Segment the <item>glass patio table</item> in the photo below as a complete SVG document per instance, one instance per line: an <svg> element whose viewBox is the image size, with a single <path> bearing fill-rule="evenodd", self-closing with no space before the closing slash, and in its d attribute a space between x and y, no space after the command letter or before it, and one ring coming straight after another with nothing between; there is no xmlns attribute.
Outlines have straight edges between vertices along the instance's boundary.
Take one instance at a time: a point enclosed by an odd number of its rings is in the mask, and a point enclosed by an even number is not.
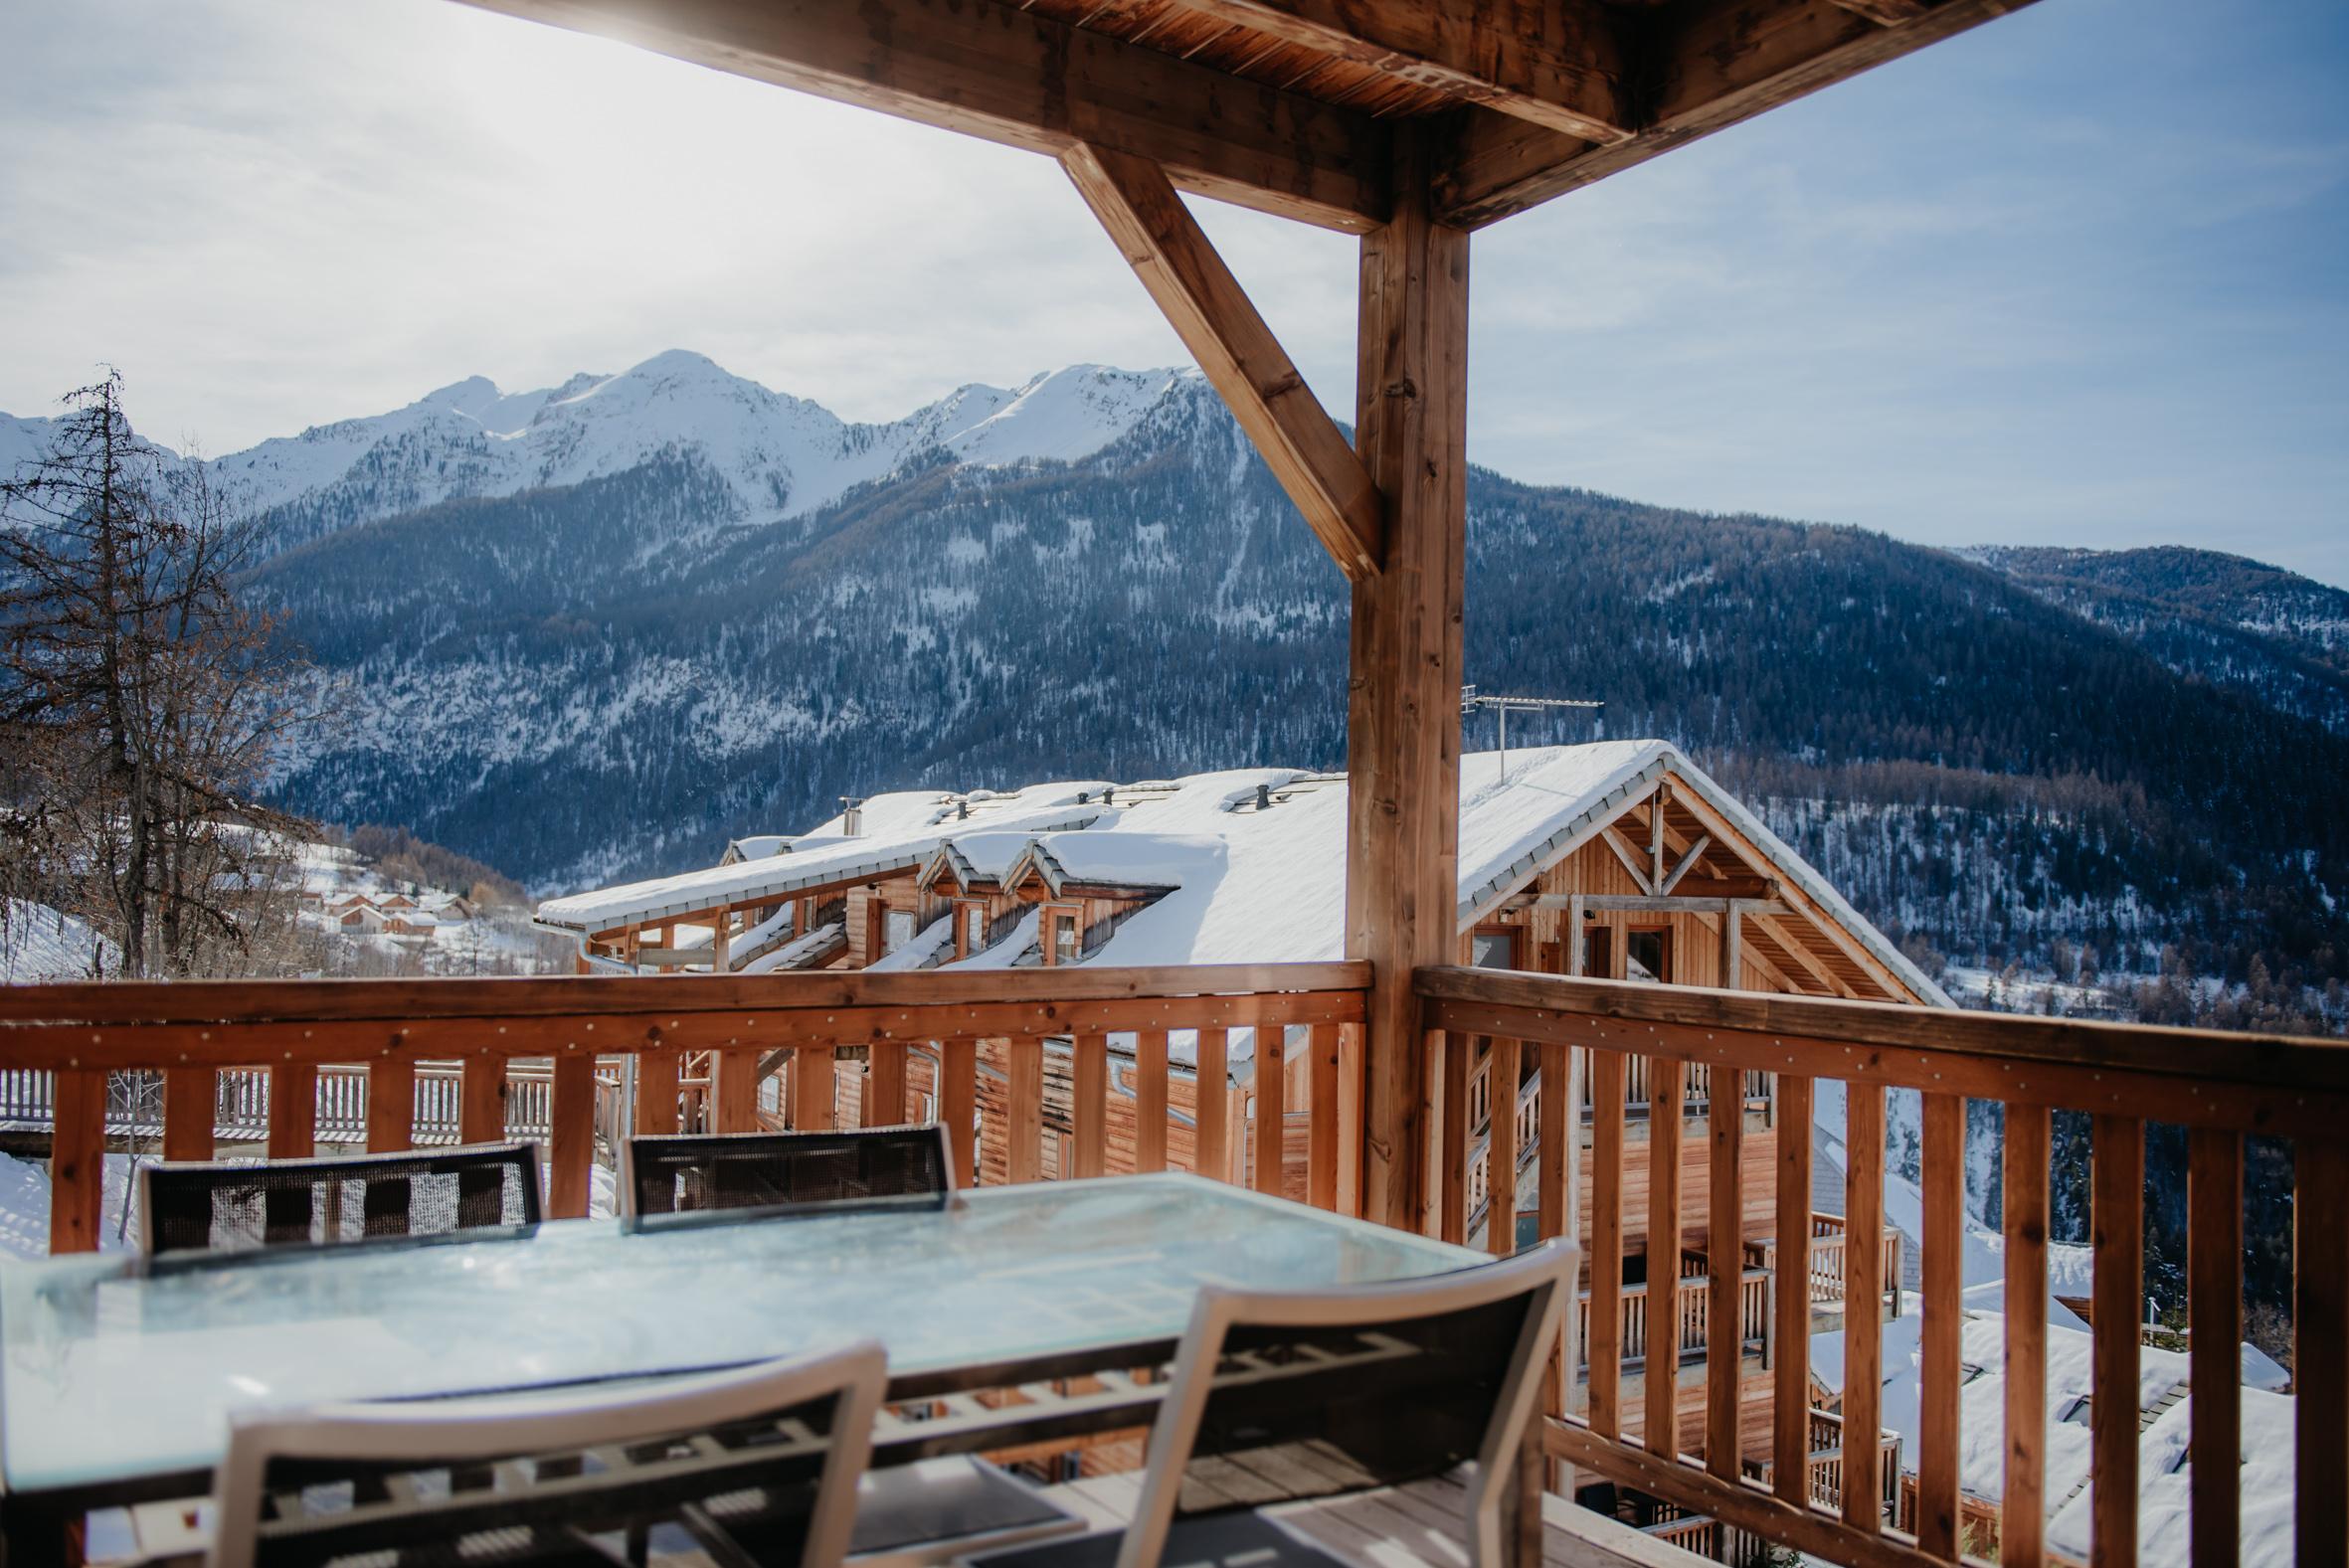
<svg viewBox="0 0 2349 1568"><path fill-rule="evenodd" d="M1184 1330L1199 1286L1315 1289L1425 1276L1487 1263L1486 1255L1180 1173L975 1189L935 1209L757 1219L643 1230L615 1219L551 1223L524 1237L415 1245L373 1244L156 1268L122 1257L86 1257L0 1267L0 1478L17 1526L29 1502L88 1505L203 1490L234 1412L330 1400L438 1397L651 1375L786 1355L867 1335L883 1342L901 1398L956 1385L958 1369L986 1369L988 1387L1066 1375L1075 1365L1138 1365Z"/></svg>

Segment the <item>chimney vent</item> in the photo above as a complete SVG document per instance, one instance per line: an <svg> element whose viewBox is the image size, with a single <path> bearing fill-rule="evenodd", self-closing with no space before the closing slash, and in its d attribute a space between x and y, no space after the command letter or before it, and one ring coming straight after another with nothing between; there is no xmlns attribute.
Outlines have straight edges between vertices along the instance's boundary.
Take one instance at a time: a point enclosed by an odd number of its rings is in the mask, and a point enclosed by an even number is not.
<svg viewBox="0 0 2349 1568"><path fill-rule="evenodd" d="M1260 812L1269 810L1271 803L1269 784L1265 783L1260 782L1256 787L1256 808Z"/></svg>
<svg viewBox="0 0 2349 1568"><path fill-rule="evenodd" d="M846 836L860 836L862 827L861 816L862 797L842 796L843 812L843 831Z"/></svg>

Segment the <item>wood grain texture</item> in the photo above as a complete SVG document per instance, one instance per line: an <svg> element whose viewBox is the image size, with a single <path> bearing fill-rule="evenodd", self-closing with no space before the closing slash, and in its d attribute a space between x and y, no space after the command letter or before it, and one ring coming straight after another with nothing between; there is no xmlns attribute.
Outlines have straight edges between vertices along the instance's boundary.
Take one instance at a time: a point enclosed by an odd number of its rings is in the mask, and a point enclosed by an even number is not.
<svg viewBox="0 0 2349 1568"><path fill-rule="evenodd" d="M882 1127L903 1125L911 1119L907 1102L907 1067L909 1046L902 1042L875 1043L869 1049L865 1077L861 1126Z"/></svg>
<svg viewBox="0 0 2349 1568"><path fill-rule="evenodd" d="M2005 1447L2000 1517L2001 1562L2016 1568L2039 1568L2044 1560L2046 1497L2046 1323L2051 1121L2045 1107L2007 1104L2003 1174L2005 1262Z"/></svg>
<svg viewBox="0 0 2349 1568"><path fill-rule="evenodd" d="M371 1152L403 1152L413 1147L416 1073L413 1058L380 1058L369 1065L366 1099L366 1148Z"/></svg>
<svg viewBox="0 0 2349 1568"><path fill-rule="evenodd" d="M1106 1167L1108 1102L1108 1043L1105 1035L1091 1034L1076 1036L1072 1043L1074 1077L1071 1106L1073 1132L1070 1175L1081 1178L1101 1176Z"/></svg>
<svg viewBox="0 0 2349 1568"><path fill-rule="evenodd" d="M1457 948L1458 775L1466 502L1466 356L1469 279L1469 235L1434 221L1429 198L1439 132L1420 123L1395 126L1391 217L1360 243L1355 446L1387 506L1383 570L1353 581L1350 632L1346 955L1372 964L1365 1020L1363 1214L1374 1221L1416 1228L1428 1189L1422 1027L1412 972L1451 959Z"/></svg>
<svg viewBox="0 0 2349 1568"><path fill-rule="evenodd" d="M1384 553L1384 507L1376 484L1158 165L1108 148L1080 142L1061 156L1070 179L1306 521L1348 578L1377 572Z"/></svg>
<svg viewBox="0 0 2349 1568"><path fill-rule="evenodd" d="M1965 1239L1965 1102L1954 1095L1925 1095L1923 1102L1922 1197L1924 1231L1920 1261L1922 1294L1918 1508L1915 1527L1921 1549L1953 1560L1959 1547L1959 1466L1963 1262Z"/></svg>
<svg viewBox="0 0 2349 1568"><path fill-rule="evenodd" d="M1440 1150L1441 1174L1437 1234L1441 1240L1457 1245L1465 1244L1467 1231L1469 1175L1468 1160L1472 1036L1430 1035L1427 1050L1440 1066Z"/></svg>
<svg viewBox="0 0 2349 1568"><path fill-rule="evenodd" d="M1252 1182L1256 1190L1278 1196L1283 1193L1287 1080L1285 1030L1260 1028L1256 1031L1254 1159L1252 1167Z"/></svg>
<svg viewBox="0 0 2349 1568"><path fill-rule="evenodd" d="M2241 1133L2199 1129L2189 1134L2188 1209L2190 1371L2191 1558L2197 1568L2231 1568L2241 1556L2241 1476L2242 1454L2240 1349L2243 1337L2244 1148Z"/></svg>
<svg viewBox="0 0 2349 1568"><path fill-rule="evenodd" d="M1006 1124L1007 1179L1014 1184L1042 1180L1043 1045L1039 1038L1013 1038L1007 1041Z"/></svg>
<svg viewBox="0 0 2349 1568"><path fill-rule="evenodd" d="M217 1115L218 1075L217 1069L191 1067L167 1069L164 1074L163 1158L176 1161L207 1160L214 1158Z"/></svg>
<svg viewBox="0 0 2349 1568"><path fill-rule="evenodd" d="M666 1134L681 1131L679 1095L682 1065L682 1052L645 1052L636 1058L637 1077L632 1130L636 1134ZM502 1064L466 1064L468 1076L476 1065L497 1068L502 1080ZM502 1103L498 1113L502 1124Z"/></svg>
<svg viewBox="0 0 2349 1568"><path fill-rule="evenodd" d="M1516 1249L1516 1230L1519 1147L1518 1102L1522 1055L1518 1040L1497 1037L1491 1041L1488 1070L1492 1106L1487 1148L1487 1248L1495 1257L1509 1257Z"/></svg>
<svg viewBox="0 0 2349 1568"><path fill-rule="evenodd" d="M1588 1412L1592 1430L1611 1441L1620 1437L1619 1395L1622 1351L1620 1309L1624 1258L1623 1161L1625 1123L1625 1059L1617 1052L1592 1052L1591 1060L1593 1102L1591 1199L1589 1239L1590 1306L1588 1357Z"/></svg>
<svg viewBox="0 0 2349 1568"><path fill-rule="evenodd" d="M721 1133L754 1132L762 1129L758 1114L759 1054L756 1050L736 1049L712 1053L713 1099L712 1131ZM829 1052L808 1050L796 1053L790 1065L794 1075L793 1128L805 1131L830 1127L832 1119Z"/></svg>
<svg viewBox="0 0 2349 1568"><path fill-rule="evenodd" d="M1811 1195L1813 1080L1782 1074L1777 1083L1776 1121L1786 1134L1779 1137L1774 1202L1777 1277L1774 1283L1772 1465L1773 1490L1781 1499L1800 1505L1808 1501L1809 1410L1812 1402L1809 1383Z"/></svg>
<svg viewBox="0 0 2349 1568"><path fill-rule="evenodd" d="M547 1155L547 1214L554 1219L583 1218L590 1212L591 1170L594 1161L595 1058L587 1052L577 1052L553 1059L550 1095L550 1132Z"/></svg>
<svg viewBox="0 0 2349 1568"><path fill-rule="evenodd" d="M317 1068L311 1063L285 1063L271 1067L269 1081L268 1153L271 1158L307 1158L315 1153Z"/></svg>
<svg viewBox="0 0 2349 1568"><path fill-rule="evenodd" d="M1667 1281L1677 1279L1681 1249L1681 1158L1685 1065L1659 1058L1650 1064L1651 1103L1648 1255ZM1645 1363L1645 1446L1650 1454L1677 1461L1680 1449L1674 1413L1677 1409L1677 1356L1650 1355Z"/></svg>
<svg viewBox="0 0 2349 1568"><path fill-rule="evenodd" d="M1170 1064L1167 1032L1162 1030L1144 1030L1137 1035L1136 1171L1159 1171L1167 1167ZM1215 1030L1218 1059L1227 1051L1227 1031ZM1227 1102L1222 1094L1211 1096L1217 1103L1219 1115ZM1224 1077L1219 1067L1217 1082Z"/></svg>
<svg viewBox="0 0 2349 1568"><path fill-rule="evenodd" d="M2300 1564L2349 1562L2349 1142L2305 1137L2296 1146L2294 1206L2294 1530L2296 1559Z"/></svg>
<svg viewBox="0 0 2349 1568"><path fill-rule="evenodd" d="M978 1042L974 1039L960 1038L941 1041L941 1083L939 1093L940 1119L945 1127L957 1185L965 1189L977 1184L977 1070Z"/></svg>
<svg viewBox="0 0 2349 1568"><path fill-rule="evenodd" d="M1334 1209L1338 1206L1341 1146L1340 1066L1341 1030L1339 1026L1308 1026L1305 1048L1308 1056L1309 1101L1308 1201L1316 1207Z"/></svg>
<svg viewBox="0 0 2349 1568"><path fill-rule="evenodd" d="M1710 1473L1727 1481L1740 1476L1738 1426L1742 1348L1738 1331L1743 1251L1741 1218L1743 1107L1741 1096L1717 1093L1710 1095L1708 1110L1710 1152L1707 1259L1709 1280L1706 1384L1705 1462Z"/></svg>
<svg viewBox="0 0 2349 1568"><path fill-rule="evenodd" d="M2144 1126L2131 1118L2097 1117L2092 1124L2092 1388L2101 1392L2139 1387L2140 1318L2143 1308ZM2137 1558L2140 1422L2135 1399L2091 1398L2091 1568L2134 1568Z"/></svg>
<svg viewBox="0 0 2349 1568"><path fill-rule="evenodd" d="M1885 1291L1883 1246L1886 1143L1884 1089L1855 1083L1847 1085L1847 1152L1843 1402L1842 1510L1844 1521L1855 1529L1872 1530L1881 1526L1882 1463L1879 1434L1882 1393L1882 1324Z"/></svg>
<svg viewBox="0 0 2349 1568"><path fill-rule="evenodd" d="M1197 1050L1196 1161L1200 1173L1224 1180L1230 1168L1229 1148L1228 1034L1223 1028L1211 1028L1198 1031ZM1138 1146L1137 1169L1145 1168L1141 1162L1147 1139ZM1138 1073L1145 1044L1138 1036Z"/></svg>
<svg viewBox="0 0 2349 1568"><path fill-rule="evenodd" d="M49 1250L53 1255L98 1251L103 1214L104 1168L104 1119L108 1075L94 1069L68 1069L57 1073L54 1087L50 1181L51 1191Z"/></svg>
<svg viewBox="0 0 2349 1568"><path fill-rule="evenodd" d="M1384 128L1368 115L1254 83L1147 48L988 0L669 0L654 8L609 0L470 0L486 9L621 39L692 63L1056 157L1081 139L1158 161L1184 189L1322 226L1358 230L1385 218Z"/></svg>

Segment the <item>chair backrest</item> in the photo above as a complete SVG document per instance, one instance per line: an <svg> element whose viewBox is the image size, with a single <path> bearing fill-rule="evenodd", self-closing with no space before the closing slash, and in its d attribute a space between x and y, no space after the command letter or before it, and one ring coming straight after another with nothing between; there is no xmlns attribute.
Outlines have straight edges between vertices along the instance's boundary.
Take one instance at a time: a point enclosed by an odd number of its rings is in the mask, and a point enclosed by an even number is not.
<svg viewBox="0 0 2349 1568"><path fill-rule="evenodd" d="M451 1235L489 1228L533 1226L542 1219L536 1144L522 1141L401 1153L246 1162L162 1162L143 1165L140 1172L140 1243L145 1254L241 1252L285 1246L333 1244L379 1237Z"/></svg>
<svg viewBox="0 0 2349 1568"><path fill-rule="evenodd" d="M954 1188L944 1128L929 1125L839 1132L701 1135L661 1134L632 1137L627 1144L622 1189L631 1214L639 1217L742 1208L942 1206Z"/></svg>
<svg viewBox="0 0 2349 1568"><path fill-rule="evenodd" d="M1473 1461L1466 1525L1472 1563L1499 1563L1500 1500L1554 1344L1577 1253L1561 1240L1503 1262L1416 1280L1319 1293L1255 1293L1202 1289L1151 1440L1142 1491L1118 1558L1118 1568L1155 1568L1174 1518L1365 1489L1436 1476Z"/></svg>
<svg viewBox="0 0 2349 1568"><path fill-rule="evenodd" d="M835 1568L845 1554L887 1364L880 1344L865 1341L827 1353L605 1393L327 1406L237 1418L215 1487L217 1526L209 1568L308 1568L362 1555L370 1568L632 1560L598 1551L614 1544L698 1545L715 1561Z"/></svg>

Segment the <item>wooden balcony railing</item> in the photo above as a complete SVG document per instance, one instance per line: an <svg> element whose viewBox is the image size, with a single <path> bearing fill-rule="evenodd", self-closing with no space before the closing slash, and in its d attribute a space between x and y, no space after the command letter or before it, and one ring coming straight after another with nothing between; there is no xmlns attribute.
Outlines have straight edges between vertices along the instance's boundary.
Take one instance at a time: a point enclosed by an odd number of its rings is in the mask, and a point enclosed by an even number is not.
<svg viewBox="0 0 2349 1568"><path fill-rule="evenodd" d="M1572 1052L1586 1050L1593 1097L1587 1420L1553 1413L1545 1428L1549 1455L1584 1472L1817 1557L1849 1565L1958 1562L1960 1346L1967 1098L2004 1103L2004 1430L1999 1536L2002 1564L2046 1562L2047 1329L2051 1113L2061 1108L2091 1117L2094 1249L2090 1513L2097 1561L2136 1561L2146 1122L2183 1125L2189 1143L2190 1533L2195 1562L2242 1560L2241 1426L2245 1134L2291 1140L2294 1164L2293 1383L2296 1560L2349 1562L2349 1047L2339 1043L1437 967L1414 979L1448 1091L1461 1068L1449 1039L1490 1037L1497 1062L1534 1048L1549 1081L1566 1081ZM1871 1438L1839 1447L1838 1511L1814 1505L1807 1292L1775 1293L1770 1486L1743 1477L1738 1439L1740 1347L1723 1336L1708 1345L1699 1453L1623 1431L1620 1391L1626 1079L1643 1059L1650 1074L1649 1256L1678 1251L1684 1092L1690 1065L1776 1074L1780 1128L1807 1128L1818 1078L1848 1086L1847 1225L1864 1236L1884 1229L1885 1091L1917 1090L1923 1095L1921 1405L1913 1530L1884 1522L1887 1453L1879 1441L1886 1251L1852 1246L1844 1252L1844 1424ZM1736 1235L1744 1117L1720 1099L1704 1122L1712 1235ZM1577 1152L1559 1103L1539 1114L1539 1234L1564 1235ZM1776 1236L1811 1239L1809 1138L1776 1138ZM1674 1410L1677 1366L1649 1357L1645 1411ZM1735 1268L1712 1271L1714 1320L1735 1313Z"/></svg>
<svg viewBox="0 0 2349 1568"><path fill-rule="evenodd" d="M794 973L759 976L123 983L0 987L0 1079L33 1103L45 1093L53 1131L51 1248L64 1253L97 1246L111 1076L158 1073L165 1157L210 1157L224 1102L262 1121L271 1156L313 1153L321 1127L359 1129L369 1149L404 1149L440 1132L452 1080L456 1138L476 1142L544 1127L548 1213L559 1218L587 1213L601 1102L633 1058L633 1131L678 1131L688 1108L687 1060L708 1061L703 1124L723 1132L761 1128L760 1079L777 1068L799 1078L789 1102L791 1125L826 1129L836 1124L835 1057L862 1048L874 1126L908 1119L907 1056L918 1045L937 1055L937 1102L964 1181L977 1173L978 1044L1004 1041L1008 1080L999 1130L1012 1180L1043 1174L1045 1038L1072 1041L1073 1081L1063 1169L1076 1176L1103 1172L1108 1142L1108 1034L1136 1036L1134 1165L1147 1171L1167 1164L1171 1030L1196 1030L1202 1076L1221 1083L1231 1028L1256 1029L1258 1114L1278 1126L1286 1116L1287 1026L1302 1026L1307 1045L1308 1196L1329 1207L1342 1201L1341 1165L1359 1160L1354 1130L1340 1126L1340 1028L1361 1022L1367 965L1345 962L1113 969ZM1201 1169L1220 1170L1232 1136L1224 1095L1200 1096L1195 1128ZM1258 1161L1260 1186L1282 1180L1282 1161ZM623 1131L608 1115L605 1138Z"/></svg>
<svg viewBox="0 0 2349 1568"><path fill-rule="evenodd" d="M1705 1354L1711 1342L1712 1281L1702 1274L1677 1280L1672 1313L1676 1342L1674 1355L1681 1360ZM1773 1276L1756 1268L1740 1274L1737 1292L1737 1342L1743 1352L1768 1356L1772 1311ZM1650 1349L1650 1281L1623 1286L1618 1294L1616 1340L1624 1363L1645 1363ZM1586 1291L1577 1300L1577 1369L1586 1368L1592 1295Z"/></svg>
<svg viewBox="0 0 2349 1568"><path fill-rule="evenodd" d="M1813 1212L1808 1250L1808 1299L1814 1307L1840 1307L1844 1299L1847 1270L1845 1256L1847 1228L1844 1216ZM1890 1315L1898 1316L1901 1309L1900 1290L1904 1261L1904 1240L1898 1229L1887 1225L1882 1236L1883 1263L1880 1278L1884 1284L1886 1308ZM1774 1238L1747 1244L1746 1255L1751 1266L1775 1271L1778 1247Z"/></svg>

